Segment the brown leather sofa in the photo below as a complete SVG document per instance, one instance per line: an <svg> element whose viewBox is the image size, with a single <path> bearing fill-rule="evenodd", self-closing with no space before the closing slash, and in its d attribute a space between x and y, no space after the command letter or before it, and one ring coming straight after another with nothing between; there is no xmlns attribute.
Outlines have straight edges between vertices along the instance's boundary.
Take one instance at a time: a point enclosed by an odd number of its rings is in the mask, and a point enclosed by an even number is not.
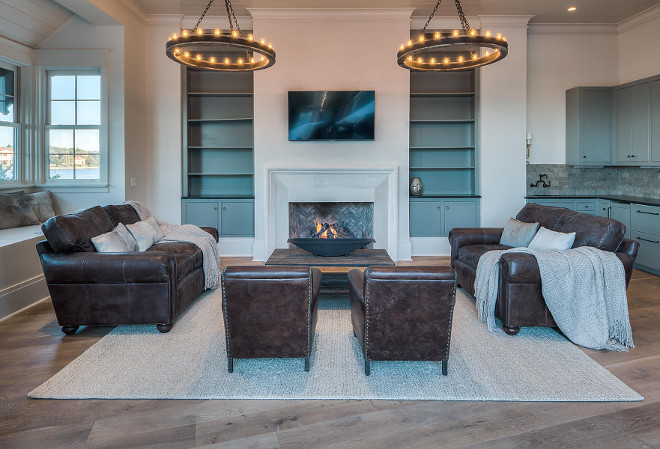
<svg viewBox="0 0 660 449"><path fill-rule="evenodd" d="M306 267L270 266L233 266L224 268L221 275L223 299L223 311L226 333L226 345L228 361L228 371L233 373L233 358L304 358L306 372L310 370L310 358L317 319L318 299L322 275L318 269Z"/></svg>
<svg viewBox="0 0 660 449"><path fill-rule="evenodd" d="M139 221L138 215L131 205L111 205L103 207L97 206L70 214L53 217L43 224L42 229L47 239L36 244L49 291L58 321L66 335L74 334L81 325L157 324L159 332L168 332L177 316L205 289L202 251L195 244L182 242L169 242L157 243L145 252L123 253L97 253L90 239L96 236L111 231L118 223L129 224ZM218 241L218 231L214 228L203 228L208 232Z"/></svg>
<svg viewBox="0 0 660 449"><path fill-rule="evenodd" d="M542 293L539 267L535 257L529 254L517 253L503 254L499 262L499 284L495 315L502 321L504 331L512 335L518 334L520 326L536 326L557 327L555 322L545 303ZM516 220L530 223L539 222L540 226L559 232L577 232L573 247L588 246L614 252L624 266L627 286L631 277L634 263L639 247L638 242L624 238L625 226L616 220L584 214L565 208L538 205L533 203L527 203L517 215ZM481 256L488 251L511 249L499 243L504 228L454 228L448 233L451 246L451 266L456 270L458 285L473 295L477 264Z"/></svg>
<svg viewBox="0 0 660 449"><path fill-rule="evenodd" d="M369 267L363 272L356 268L348 273L352 323L354 332L361 346L365 362L365 374L370 376L370 360L442 361L442 374L447 375L452 318L455 299L456 279L454 270L448 267Z"/></svg>

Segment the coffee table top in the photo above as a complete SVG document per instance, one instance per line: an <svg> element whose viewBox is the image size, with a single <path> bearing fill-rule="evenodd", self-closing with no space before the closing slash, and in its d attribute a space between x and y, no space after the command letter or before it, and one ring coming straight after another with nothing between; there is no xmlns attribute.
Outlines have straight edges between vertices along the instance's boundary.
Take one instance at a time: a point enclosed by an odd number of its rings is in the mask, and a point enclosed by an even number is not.
<svg viewBox="0 0 660 449"><path fill-rule="evenodd" d="M354 251L346 256L328 257L316 256L306 251L299 249L276 249L264 265L296 265L322 267L325 266L350 267L387 266L394 266L395 264L384 249L361 249Z"/></svg>

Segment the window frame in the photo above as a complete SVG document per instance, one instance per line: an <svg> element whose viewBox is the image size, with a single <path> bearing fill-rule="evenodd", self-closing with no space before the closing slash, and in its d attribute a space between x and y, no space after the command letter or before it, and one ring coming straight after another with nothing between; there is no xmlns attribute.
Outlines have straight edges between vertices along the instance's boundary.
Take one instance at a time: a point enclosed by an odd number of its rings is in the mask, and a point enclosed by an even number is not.
<svg viewBox="0 0 660 449"><path fill-rule="evenodd" d="M43 83L44 87L42 96L43 114L43 155L41 159L41 165L40 176L43 182L40 186L50 188L71 188L76 192L88 186L87 190L108 189L108 149L109 145L108 138L108 85L107 68L103 66L89 66L67 67L49 66L43 68ZM51 179L49 174L50 158L49 135L51 129L69 129L74 130L99 129L99 179ZM51 85L53 76L68 76L100 75L100 125L51 125ZM76 93L76 103L78 102Z"/></svg>
<svg viewBox="0 0 660 449"><path fill-rule="evenodd" d="M14 129L14 179L6 180L0 179L0 189L9 188L22 185L24 181L23 164L24 160L23 141L23 109L21 103L22 98L21 91L21 78L22 74L21 67L10 63L0 58L0 67L14 72L14 113L13 122L9 122L0 120L0 126Z"/></svg>

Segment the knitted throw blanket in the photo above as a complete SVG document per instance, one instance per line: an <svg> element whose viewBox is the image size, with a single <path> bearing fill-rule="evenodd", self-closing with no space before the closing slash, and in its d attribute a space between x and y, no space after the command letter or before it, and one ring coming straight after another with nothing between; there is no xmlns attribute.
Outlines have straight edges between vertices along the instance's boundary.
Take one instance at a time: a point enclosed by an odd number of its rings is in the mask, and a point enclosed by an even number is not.
<svg viewBox="0 0 660 449"><path fill-rule="evenodd" d="M498 291L499 263L502 253L517 252L532 254L537 260L540 269L542 292L547 306L561 331L573 342L586 348L624 351L634 346L628 312L624 269L622 263L613 252L603 251L592 247L584 246L564 251L554 250L531 250L527 248L516 248L504 251L498 250L488 252L481 256L477 267L475 285L475 293L479 318L488 325L490 331L496 330L494 311Z"/></svg>
<svg viewBox="0 0 660 449"><path fill-rule="evenodd" d="M202 252L203 258L203 268L205 279L205 289L216 289L219 284L219 258L218 247L213 236L195 225L188 224L184 225L176 225L164 222L156 219L164 236L159 242L187 242L192 243L199 247ZM140 202L132 201L128 201L124 204L130 204L136 211L141 220L147 219L152 215L148 208Z"/></svg>

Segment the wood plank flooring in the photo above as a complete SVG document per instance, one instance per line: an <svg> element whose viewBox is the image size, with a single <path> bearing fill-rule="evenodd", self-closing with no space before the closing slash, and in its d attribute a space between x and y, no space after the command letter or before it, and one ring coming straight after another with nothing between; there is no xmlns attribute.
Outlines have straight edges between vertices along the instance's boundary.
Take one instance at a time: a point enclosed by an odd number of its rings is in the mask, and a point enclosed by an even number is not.
<svg viewBox="0 0 660 449"><path fill-rule="evenodd" d="M112 328L96 327L82 328L75 336L65 336L60 332L50 302L44 302L0 323L0 448L68 448L72 447L121 448L129 447L158 448L214 447L223 448L594 448L660 448L660 277L636 270L628 292L631 322L636 347L628 353L585 351L591 357L645 397L644 402L610 403L425 402L421 401L307 401L41 400L29 399L26 394L58 371L105 335ZM418 257L411 263L418 265L447 265L447 258ZM226 264L259 264L243 258L223 259Z"/></svg>

